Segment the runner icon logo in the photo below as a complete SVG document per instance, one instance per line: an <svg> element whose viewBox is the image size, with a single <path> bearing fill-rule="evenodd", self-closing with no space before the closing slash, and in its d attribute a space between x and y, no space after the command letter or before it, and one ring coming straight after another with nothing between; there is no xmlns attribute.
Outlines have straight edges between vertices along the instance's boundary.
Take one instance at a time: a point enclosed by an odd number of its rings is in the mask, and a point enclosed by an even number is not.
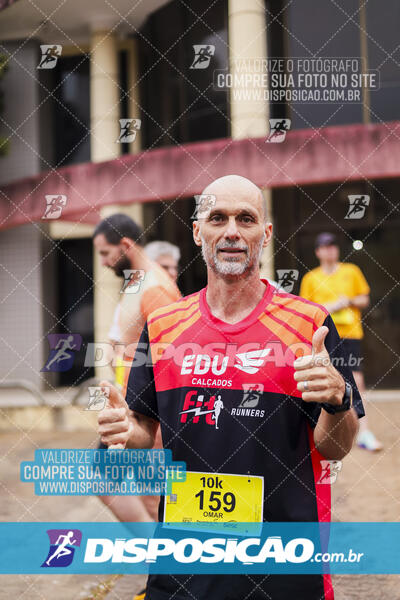
<svg viewBox="0 0 400 600"><path fill-rule="evenodd" d="M57 219L61 216L63 208L66 206L67 200L67 196L60 194L61 195L56 194L56 195L45 195L46 202L46 206L45 211L41 219Z"/></svg>
<svg viewBox="0 0 400 600"><path fill-rule="evenodd" d="M298 279L299 275L299 271L294 269L277 269L277 277L278 289L286 293L291 293L293 289L295 283Z"/></svg>
<svg viewBox="0 0 400 600"><path fill-rule="evenodd" d="M100 386L88 386L89 395L89 399L88 404L85 410L102 410L105 406L110 392L109 388L103 388Z"/></svg>
<svg viewBox="0 0 400 600"><path fill-rule="evenodd" d="M268 143L280 143L284 141L287 133L290 129L291 123L291 119L279 119L273 118L275 119L269 119L270 127L270 132L266 141Z"/></svg>
<svg viewBox="0 0 400 600"><path fill-rule="evenodd" d="M80 546L82 539L82 531L75 529L53 529L47 531L50 543L50 547L46 558L41 567L51 567L56 568L69 566L73 560L76 547Z"/></svg>
<svg viewBox="0 0 400 600"><path fill-rule="evenodd" d="M120 134L117 143L132 143L136 139L137 131L139 131L141 126L141 119L135 119L132 118L128 119L119 119L120 127Z"/></svg>
<svg viewBox="0 0 400 600"><path fill-rule="evenodd" d="M338 460L320 460L321 468L321 474L319 479L317 483L319 484L328 485L335 483L338 475L342 468L342 461Z"/></svg>
<svg viewBox="0 0 400 600"><path fill-rule="evenodd" d="M194 59L189 69L206 69L210 64L211 58L215 52L215 45L193 45L193 49L195 54Z"/></svg>
<svg viewBox="0 0 400 600"><path fill-rule="evenodd" d="M191 218L195 220L204 219L208 217L211 210L216 204L216 196L212 194L203 194L194 196L196 205L194 212Z"/></svg>
<svg viewBox="0 0 400 600"><path fill-rule="evenodd" d="M348 195L349 202L349 206L348 211L344 219L361 219L365 214L366 209L369 205L370 201L370 196L366 195Z"/></svg>
<svg viewBox="0 0 400 600"><path fill-rule="evenodd" d="M62 45L40 45L41 55L40 61L37 67L39 69L52 69L56 66L58 59L61 55L62 49Z"/></svg>
<svg viewBox="0 0 400 600"><path fill-rule="evenodd" d="M43 372L64 372L70 369L74 362L75 356L75 352L80 350L82 343L82 336L79 334L50 334L47 336L50 347L50 352L45 365L41 370Z"/></svg>
<svg viewBox="0 0 400 600"><path fill-rule="evenodd" d="M263 418L265 414L265 410L261 408L255 408L258 406L263 394L264 388L263 384L255 383L242 383L243 391L243 396L239 406L231 409L231 414L235 417L242 417Z"/></svg>
<svg viewBox="0 0 400 600"><path fill-rule="evenodd" d="M244 392L242 400L240 404L239 403L239 408L254 408L258 406L259 401L262 396L264 388L263 384L251 383L243 383L242 385Z"/></svg>
<svg viewBox="0 0 400 600"><path fill-rule="evenodd" d="M120 293L133 294L138 292L140 288L141 284L144 279L145 275L145 271L143 269L135 270L127 269L123 269L124 280L123 285Z"/></svg>

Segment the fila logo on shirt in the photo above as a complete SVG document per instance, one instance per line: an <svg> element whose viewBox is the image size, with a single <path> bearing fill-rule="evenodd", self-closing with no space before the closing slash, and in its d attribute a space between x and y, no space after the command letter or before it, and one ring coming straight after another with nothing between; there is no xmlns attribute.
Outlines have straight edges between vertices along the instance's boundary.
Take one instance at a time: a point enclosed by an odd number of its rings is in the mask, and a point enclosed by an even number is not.
<svg viewBox="0 0 400 600"><path fill-rule="evenodd" d="M185 396L183 408L180 412L180 422L185 424L188 420L193 423L197 423L201 420L207 424L219 429L219 419L224 410L230 410L230 414L236 417L242 416L263 418L266 410L256 408L262 396L264 388L262 384L253 384L242 384L243 390L243 396L239 406L228 409L224 404L221 394L217 393L208 397L203 394L198 394L198 390L190 390Z"/></svg>
<svg viewBox="0 0 400 600"><path fill-rule="evenodd" d="M186 355L183 359L181 369L181 374L189 374L204 375L211 371L215 375L223 375L227 369L230 357L226 356L222 357L217 354L212 357L206 354L200 354L198 355ZM247 374L254 374L258 372L260 368L264 366L266 358L270 352L272 348L263 348L265 349L251 351L240 353L235 355L235 359L233 367Z"/></svg>
<svg viewBox="0 0 400 600"><path fill-rule="evenodd" d="M180 422L183 423L187 422L188 417L190 417L192 423L198 423L201 417L209 425L211 425L218 429L218 419L222 409L224 408L220 393L205 399L204 393L199 395L197 390L192 390L187 393L184 400L183 409L180 413Z"/></svg>

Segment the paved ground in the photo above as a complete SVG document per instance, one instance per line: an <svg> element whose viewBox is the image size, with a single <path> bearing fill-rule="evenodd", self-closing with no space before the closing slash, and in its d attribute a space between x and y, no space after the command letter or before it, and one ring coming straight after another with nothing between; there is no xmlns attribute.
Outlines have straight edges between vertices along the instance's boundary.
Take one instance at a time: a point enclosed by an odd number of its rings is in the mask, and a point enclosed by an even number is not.
<svg viewBox="0 0 400 600"><path fill-rule="evenodd" d="M372 455L355 448L345 460L343 468L334 487L334 519L344 521L398 521L400 516L400 402L384 400L370 405L369 418L376 432L385 444L385 450L379 454ZM21 460L32 460L35 447L91 447L95 439L95 431L63 432L38 431L36 429L28 433L18 430L2 433L0 437L0 521L112 521L112 517L96 498L84 497L60 497L56 498L34 497L33 485L19 482L19 464ZM34 600L131 600L134 593L143 586L143 576L31 576L21 575L17 576L0 576L0 597L15 600L25 599ZM334 576L336 600L400 600L400 576L371 576Z"/></svg>

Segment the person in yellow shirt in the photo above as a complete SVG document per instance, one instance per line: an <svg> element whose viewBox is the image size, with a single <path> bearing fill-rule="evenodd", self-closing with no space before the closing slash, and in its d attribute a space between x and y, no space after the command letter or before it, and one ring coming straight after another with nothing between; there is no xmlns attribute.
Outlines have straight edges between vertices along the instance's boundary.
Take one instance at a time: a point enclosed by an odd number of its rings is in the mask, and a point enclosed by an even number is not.
<svg viewBox="0 0 400 600"><path fill-rule="evenodd" d="M354 378L361 395L365 390L364 376L362 371L361 342L363 335L361 311L369 306L369 300L370 288L361 270L357 265L339 262L340 251L335 234L325 232L317 236L315 244L315 253L321 265L307 273L302 279L300 291L300 295L306 299L322 305L330 312L342 341L345 352L349 358L349 365L352 369ZM360 428L357 440L357 445L371 451L381 450L383 446L368 427L367 417L360 419Z"/></svg>

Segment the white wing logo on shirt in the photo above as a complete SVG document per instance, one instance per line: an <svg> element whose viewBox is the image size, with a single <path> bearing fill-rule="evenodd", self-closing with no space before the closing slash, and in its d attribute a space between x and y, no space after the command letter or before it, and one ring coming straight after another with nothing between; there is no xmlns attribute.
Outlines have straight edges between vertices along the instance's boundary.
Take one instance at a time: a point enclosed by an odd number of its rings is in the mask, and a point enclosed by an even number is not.
<svg viewBox="0 0 400 600"><path fill-rule="evenodd" d="M248 374L255 374L263 365L265 357L271 352L271 348L264 348L266 349L251 351L235 355L238 362L235 362L234 367Z"/></svg>

